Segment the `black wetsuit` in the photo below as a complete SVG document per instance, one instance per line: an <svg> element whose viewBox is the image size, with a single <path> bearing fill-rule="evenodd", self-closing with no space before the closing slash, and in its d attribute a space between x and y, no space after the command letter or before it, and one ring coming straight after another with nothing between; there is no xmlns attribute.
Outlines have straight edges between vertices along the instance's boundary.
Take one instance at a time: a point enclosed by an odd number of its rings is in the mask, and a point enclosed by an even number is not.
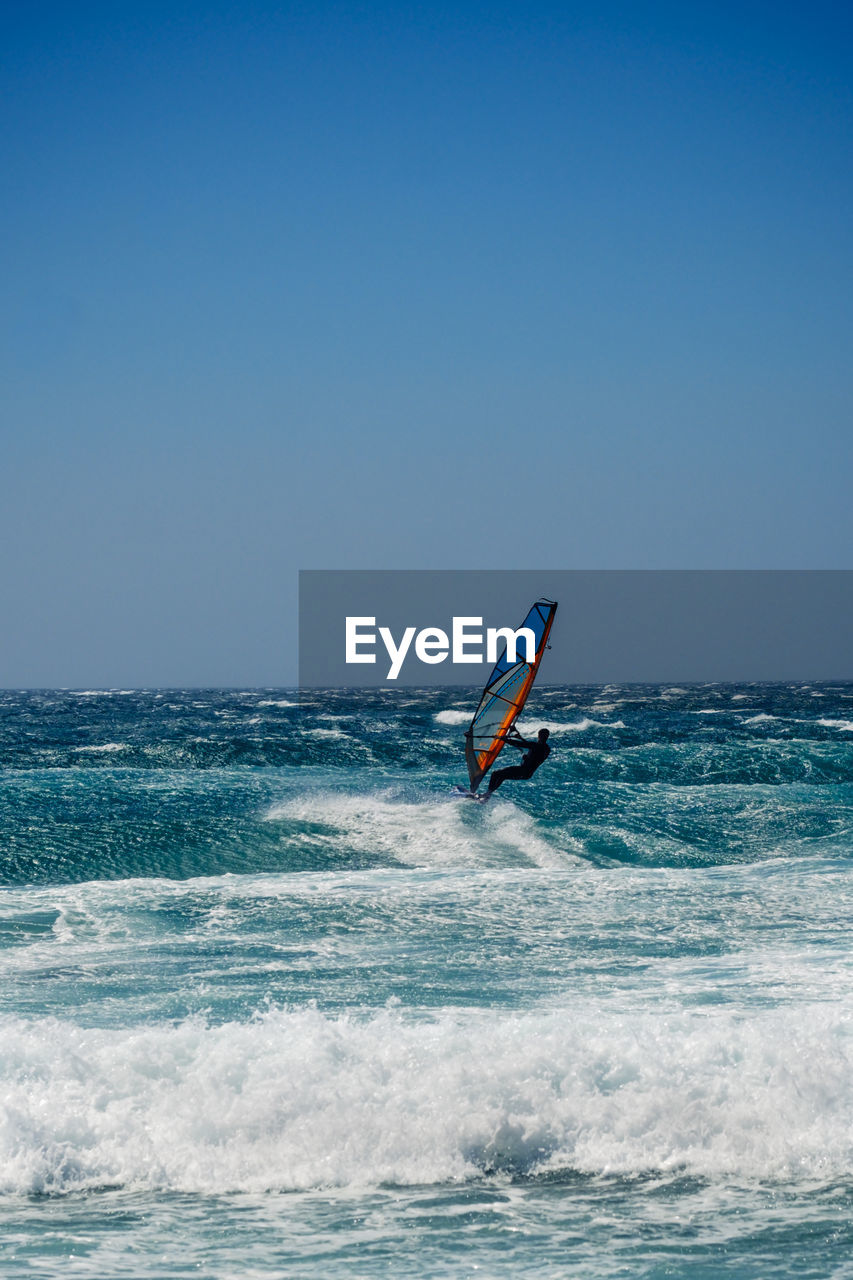
<svg viewBox="0 0 853 1280"><path fill-rule="evenodd" d="M494 792L505 780L526 780L530 778L545 760L550 753L550 747L547 742L540 741L515 743L510 739L511 745L524 746L527 750L521 764L517 766L504 768L493 773L490 778L488 789L488 793Z"/></svg>

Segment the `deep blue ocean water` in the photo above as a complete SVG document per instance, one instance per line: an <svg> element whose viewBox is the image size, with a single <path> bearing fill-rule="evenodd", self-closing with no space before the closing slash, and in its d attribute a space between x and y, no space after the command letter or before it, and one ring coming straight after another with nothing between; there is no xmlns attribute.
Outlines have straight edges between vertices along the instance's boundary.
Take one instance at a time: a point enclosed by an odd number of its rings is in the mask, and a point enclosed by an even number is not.
<svg viewBox="0 0 853 1280"><path fill-rule="evenodd" d="M537 688L521 730L550 726L553 755L530 783L507 784L487 807L450 797L451 785L466 781L461 736L477 694L461 690L290 693L286 691L50 691L0 694L0 1269L3 1276L178 1277L853 1277L853 685Z"/></svg>

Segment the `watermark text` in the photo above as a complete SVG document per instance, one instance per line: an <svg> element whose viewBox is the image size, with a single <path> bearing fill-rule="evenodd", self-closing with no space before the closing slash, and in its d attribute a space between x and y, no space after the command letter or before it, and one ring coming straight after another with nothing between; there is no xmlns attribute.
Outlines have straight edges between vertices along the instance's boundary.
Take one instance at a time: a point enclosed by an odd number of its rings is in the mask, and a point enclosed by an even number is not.
<svg viewBox="0 0 853 1280"><path fill-rule="evenodd" d="M414 653L418 660L429 665L444 662L452 652L452 662L479 664L484 660L483 646L485 642L485 661L494 664L505 646L510 666L517 661L519 648L523 645L525 662L534 663L536 653L536 636L531 628L490 627L483 633L483 617L453 616L450 636L443 628L429 627L418 630L414 626L405 627L398 642L389 627L381 626L376 630L376 616L346 616L346 664L376 664L377 635L381 641L390 661L387 679L396 681L414 640Z"/></svg>

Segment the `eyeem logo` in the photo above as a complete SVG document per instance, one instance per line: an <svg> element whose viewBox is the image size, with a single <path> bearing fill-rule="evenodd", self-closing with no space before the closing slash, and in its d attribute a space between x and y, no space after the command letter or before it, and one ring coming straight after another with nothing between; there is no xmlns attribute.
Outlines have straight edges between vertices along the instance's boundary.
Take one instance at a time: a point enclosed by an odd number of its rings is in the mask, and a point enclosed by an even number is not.
<svg viewBox="0 0 853 1280"><path fill-rule="evenodd" d="M406 627L398 645L389 627L379 627L378 631L391 663L386 677L390 680L397 680L414 638L414 653L421 662L432 665L445 661L451 651L453 663L483 663L483 617L453 616L452 621L452 643L445 630L429 626L417 632L415 627ZM485 636L485 661L493 664L498 661L499 646L505 645L510 665L517 660L518 647L522 640L525 647L525 661L533 663L536 653L536 640L533 630L523 627L516 629L507 628L487 628ZM376 617L346 616L346 664L377 663L376 653L364 650L375 649L377 642ZM479 652L471 652L471 646L479 645Z"/></svg>

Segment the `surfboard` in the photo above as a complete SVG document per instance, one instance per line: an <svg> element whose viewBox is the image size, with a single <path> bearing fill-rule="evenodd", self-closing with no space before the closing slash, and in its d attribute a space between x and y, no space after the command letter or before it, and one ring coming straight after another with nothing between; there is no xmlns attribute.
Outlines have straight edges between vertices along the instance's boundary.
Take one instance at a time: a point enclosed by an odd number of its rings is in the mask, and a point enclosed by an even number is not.
<svg viewBox="0 0 853 1280"><path fill-rule="evenodd" d="M485 803L489 797L487 792L481 795L461 785L458 785L452 788L451 795L455 798L466 798L477 802L481 804Z"/></svg>

